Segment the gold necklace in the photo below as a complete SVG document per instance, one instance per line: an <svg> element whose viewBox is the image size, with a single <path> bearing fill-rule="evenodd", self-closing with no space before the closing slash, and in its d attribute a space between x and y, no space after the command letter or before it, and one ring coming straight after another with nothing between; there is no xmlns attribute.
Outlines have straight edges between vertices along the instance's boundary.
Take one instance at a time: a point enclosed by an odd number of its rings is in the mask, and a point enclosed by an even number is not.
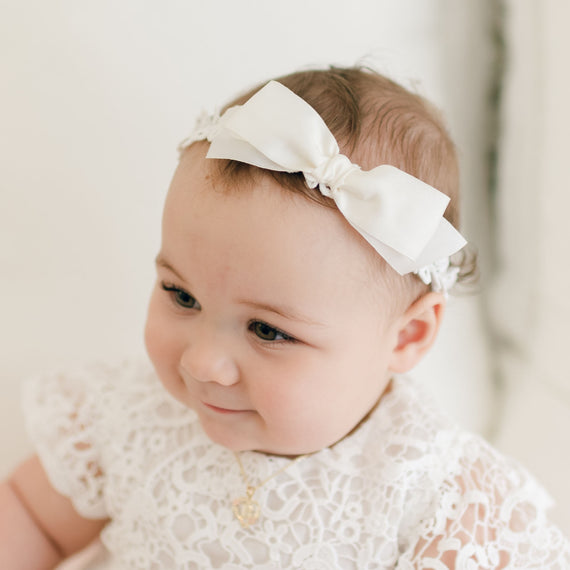
<svg viewBox="0 0 570 570"><path fill-rule="evenodd" d="M258 502L253 499L255 492L272 479L276 477L308 455L300 455L264 480L256 486L250 485L239 454L234 452L243 479L246 486L246 495L235 499L232 503L232 510L235 516L243 528L247 528L256 523L260 516L261 512L261 508Z"/></svg>

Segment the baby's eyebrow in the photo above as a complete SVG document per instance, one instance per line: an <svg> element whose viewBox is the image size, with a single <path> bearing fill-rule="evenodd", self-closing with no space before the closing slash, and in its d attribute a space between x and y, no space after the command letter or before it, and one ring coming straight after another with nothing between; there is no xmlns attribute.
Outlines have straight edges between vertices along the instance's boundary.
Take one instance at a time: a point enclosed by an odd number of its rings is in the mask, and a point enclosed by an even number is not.
<svg viewBox="0 0 570 570"><path fill-rule="evenodd" d="M155 264L158 266L166 269L173 273L176 277L182 281L185 281L182 275L166 260L162 254L158 254L155 260Z"/></svg>
<svg viewBox="0 0 570 570"><path fill-rule="evenodd" d="M309 325L325 327L325 324L314 320L296 311L290 307L283 305L252 301L245 299L238 299L237 303L245 305L249 307L275 313L289 320L301 322ZM164 268L173 273L176 277L182 281L185 281L183 276L173 267L163 255L162 253L159 253L155 260L155 264L160 267Z"/></svg>
<svg viewBox="0 0 570 570"><path fill-rule="evenodd" d="M240 299L237 303L253 308L275 313L287 319L302 322L309 325L318 326L326 326L325 324L314 320L297 312L291 308L286 306Z"/></svg>

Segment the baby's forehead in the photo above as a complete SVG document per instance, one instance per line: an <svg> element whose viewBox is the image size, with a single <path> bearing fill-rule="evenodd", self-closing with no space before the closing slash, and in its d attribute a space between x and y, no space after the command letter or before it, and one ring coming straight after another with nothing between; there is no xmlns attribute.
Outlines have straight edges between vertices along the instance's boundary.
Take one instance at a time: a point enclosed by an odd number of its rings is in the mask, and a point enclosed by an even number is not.
<svg viewBox="0 0 570 570"><path fill-rule="evenodd" d="M387 264L346 220L331 201L316 201L290 184L283 183L283 178L254 167L235 176L232 171L228 177L215 160L205 159L205 148L191 148L183 153L178 171L173 181L171 192L181 194L172 207L173 214L181 214L180 209L189 208L201 210L206 215L226 217L227 227L234 227L235 231L230 238L235 244L250 239L249 226L257 226L259 231L265 231L265 236L279 234L283 241L296 242L298 246L295 256L300 260L308 261L312 253L323 258L310 260L314 265L325 261L336 264L339 273L343 273L360 288L365 284L368 291L382 289L386 286L381 278ZM276 247L274 254L275 264L284 252ZM240 217L246 220L245 227L239 225ZM264 235L258 238L263 241Z"/></svg>

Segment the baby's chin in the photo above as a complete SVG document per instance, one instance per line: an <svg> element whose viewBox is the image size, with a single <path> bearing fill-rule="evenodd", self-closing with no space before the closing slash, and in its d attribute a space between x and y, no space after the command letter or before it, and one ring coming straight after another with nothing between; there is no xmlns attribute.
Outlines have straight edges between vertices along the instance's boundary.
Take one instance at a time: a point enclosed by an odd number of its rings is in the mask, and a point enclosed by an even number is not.
<svg viewBox="0 0 570 570"><path fill-rule="evenodd" d="M312 442L303 441L285 442L269 444L255 443L240 445L241 444L231 445L227 445L220 441L215 442L226 447L235 453L250 451L269 455L293 458L303 455L311 455L329 447L335 444L337 440L329 442L327 441L320 442L310 441Z"/></svg>
<svg viewBox="0 0 570 570"><path fill-rule="evenodd" d="M309 442L305 440L301 441L296 440L290 441L272 441L267 436L253 435L242 432L238 429L230 430L222 429L218 426L213 426L207 421L200 419L202 427L211 441L224 447L233 452L237 453L251 451L271 455L289 457L295 457L302 455L310 454L329 446L325 443L321 444L313 441Z"/></svg>

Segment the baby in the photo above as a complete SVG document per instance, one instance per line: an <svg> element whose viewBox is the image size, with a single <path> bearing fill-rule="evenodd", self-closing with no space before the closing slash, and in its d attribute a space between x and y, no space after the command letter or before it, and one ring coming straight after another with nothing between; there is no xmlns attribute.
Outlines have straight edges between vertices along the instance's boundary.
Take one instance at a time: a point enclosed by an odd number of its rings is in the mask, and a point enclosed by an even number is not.
<svg viewBox="0 0 570 570"><path fill-rule="evenodd" d="M150 303L145 338L152 366L144 362L86 368L75 373L43 376L26 385L25 399L29 428L39 454L19 467L0 489L0 568L51 568L101 535L102 546L90 569L205 569L209 568L400 569L570 568L570 547L560 531L545 519L549 498L526 472L475 436L464 432L435 410L419 387L405 376L431 348L443 317L448 289L472 271L458 226L458 173L454 147L437 113L425 100L370 70L334 69L296 73L270 82L234 100L218 116L202 117L192 135L180 145L180 162L165 202L161 250L156 259L157 279Z"/></svg>

